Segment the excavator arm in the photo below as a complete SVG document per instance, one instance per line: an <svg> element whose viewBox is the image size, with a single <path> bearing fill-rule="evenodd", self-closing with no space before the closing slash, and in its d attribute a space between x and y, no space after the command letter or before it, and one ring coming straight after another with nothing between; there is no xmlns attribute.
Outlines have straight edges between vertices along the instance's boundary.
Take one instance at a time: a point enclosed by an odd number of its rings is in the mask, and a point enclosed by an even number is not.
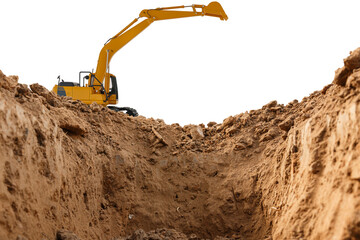
<svg viewBox="0 0 360 240"><path fill-rule="evenodd" d="M144 17L151 18L155 20L162 20L180 18L198 16L207 16L218 17L222 20L227 20L228 18L223 9L221 5L217 2L211 2L208 6L202 5L195 5L195 4L188 6L183 6L185 5L180 6L161 8L146 10L141 11L140 16L140 17ZM192 8L192 11L172 11L172 9L180 9L182 8ZM201 10L202 11L197 11L197 9Z"/></svg>
<svg viewBox="0 0 360 240"><path fill-rule="evenodd" d="M135 19L127 26L117 34L108 40L100 52L97 65L96 72L89 75L89 86L93 86L95 92L104 91L109 94L110 76L109 70L109 64L114 54L134 38L155 21L199 16L206 16L217 17L221 20L227 20L228 18L221 5L217 2L211 2L208 6L202 5L179 6L142 10L139 15L139 17ZM147 18L134 26L133 25L141 18ZM187 11L179 10L177 9L189 8L193 11ZM102 84L105 80L105 85Z"/></svg>

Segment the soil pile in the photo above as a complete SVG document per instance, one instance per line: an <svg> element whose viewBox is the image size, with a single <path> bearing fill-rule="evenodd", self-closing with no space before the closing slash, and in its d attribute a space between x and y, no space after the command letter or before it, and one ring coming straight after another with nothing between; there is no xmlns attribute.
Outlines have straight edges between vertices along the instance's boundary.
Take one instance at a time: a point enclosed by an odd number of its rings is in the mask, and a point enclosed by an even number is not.
<svg viewBox="0 0 360 240"><path fill-rule="evenodd" d="M256 110L229 117L220 124L212 122L206 124L181 126L177 124L166 125L162 120L130 117L95 104L89 106L66 97L59 97L36 83L29 87L19 83L16 76L6 76L0 72L0 239L242 239L360 239L360 137L360 69L358 49L344 61L345 66L337 71L334 82L299 102L295 100L285 106L273 101Z"/></svg>

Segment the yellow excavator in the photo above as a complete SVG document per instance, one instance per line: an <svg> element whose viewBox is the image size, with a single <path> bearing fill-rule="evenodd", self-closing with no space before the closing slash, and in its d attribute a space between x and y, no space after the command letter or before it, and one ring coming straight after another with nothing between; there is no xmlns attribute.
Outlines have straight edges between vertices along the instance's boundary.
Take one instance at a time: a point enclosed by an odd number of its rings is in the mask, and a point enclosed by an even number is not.
<svg viewBox="0 0 360 240"><path fill-rule="evenodd" d="M61 96L70 96L75 100L79 100L87 104L95 103L105 106L111 104L115 105L118 101L118 93L116 77L109 72L109 64L114 54L155 21L198 16L206 16L217 17L221 20L227 20L228 18L221 5L217 2L211 2L208 6L202 5L179 6L150 9L146 9L141 11L138 18L136 18L122 30L106 42L100 52L97 65L96 72L82 71L79 74L79 82L68 82L61 80L59 75L58 80L58 84L54 86L52 91ZM123 111L132 116L137 116L138 114L135 109L126 107L107 106L111 109L117 111ZM134 26L133 25L141 18L145 18L143 21ZM178 10L185 8L191 8L191 11Z"/></svg>

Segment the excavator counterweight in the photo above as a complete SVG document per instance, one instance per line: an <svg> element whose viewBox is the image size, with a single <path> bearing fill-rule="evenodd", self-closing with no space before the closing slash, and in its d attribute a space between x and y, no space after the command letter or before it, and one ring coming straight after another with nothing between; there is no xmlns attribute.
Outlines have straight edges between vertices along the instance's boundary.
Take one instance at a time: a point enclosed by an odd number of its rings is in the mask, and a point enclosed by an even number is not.
<svg viewBox="0 0 360 240"><path fill-rule="evenodd" d="M80 100L87 104L95 102L106 107L109 104L117 104L118 100L118 93L116 77L109 72L109 66L113 55L144 30L155 21L200 16L204 16L217 17L221 20L227 20L228 18L220 3L216 2L211 2L208 6L202 5L179 6L150 9L146 9L141 11L138 18L135 19L118 33L107 41L100 52L97 65L96 72L80 72L79 77L79 83L73 82L64 82L59 80L58 84L53 87L53 91L59 95L64 96L69 96L76 100ZM124 107L122 108L111 106L110 108L114 110L125 111L130 115L137 116L136 110ZM88 74L81 81L81 74L84 73ZM191 11L178 10L184 8L191 8ZM146 18L142 21L134 26L140 18Z"/></svg>

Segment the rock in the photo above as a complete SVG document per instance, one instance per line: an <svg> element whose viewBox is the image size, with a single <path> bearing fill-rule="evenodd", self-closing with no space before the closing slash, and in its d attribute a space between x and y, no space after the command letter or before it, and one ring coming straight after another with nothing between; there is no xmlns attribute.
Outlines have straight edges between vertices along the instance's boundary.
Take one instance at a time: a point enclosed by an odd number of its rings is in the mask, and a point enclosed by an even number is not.
<svg viewBox="0 0 360 240"><path fill-rule="evenodd" d="M63 108L54 108L52 112L57 116L58 122L59 127L63 129L65 132L69 132L76 135L82 135L86 133L87 131L86 125L87 125L83 120L78 117L70 110Z"/></svg>
<svg viewBox="0 0 360 240"><path fill-rule="evenodd" d="M243 113L245 114L241 114L237 119L239 120L237 120L240 124L241 127L244 127L251 122L251 117L249 113Z"/></svg>
<svg viewBox="0 0 360 240"><path fill-rule="evenodd" d="M47 102L51 105L55 107L60 107L64 105L57 99L57 95L53 92L48 90L44 87L36 83L30 85L30 89L35 93L45 98Z"/></svg>
<svg viewBox="0 0 360 240"><path fill-rule="evenodd" d="M276 112L283 109L282 108L281 106L274 106L276 107L272 107L268 109L273 112Z"/></svg>
<svg viewBox="0 0 360 240"><path fill-rule="evenodd" d="M208 127L210 128L211 127L215 126L217 123L213 121L212 121L208 123L207 126Z"/></svg>
<svg viewBox="0 0 360 240"><path fill-rule="evenodd" d="M355 70L354 73L349 76L346 83L346 86L352 88L360 88L360 68L359 70Z"/></svg>
<svg viewBox="0 0 360 240"><path fill-rule="evenodd" d="M48 90L44 87L40 85L37 83L30 85L30 89L35 93L46 98L47 96L51 94L49 90Z"/></svg>
<svg viewBox="0 0 360 240"><path fill-rule="evenodd" d="M154 134L156 138L154 144L153 142L153 146L155 146L159 143L160 143L164 146L167 146L168 144L160 134L159 132L158 134L158 130L157 132L153 126L152 127L152 131Z"/></svg>
<svg viewBox="0 0 360 240"><path fill-rule="evenodd" d="M16 87L15 91L15 95L16 97L24 95L30 95L30 91L27 85L25 84L18 84Z"/></svg>
<svg viewBox="0 0 360 240"><path fill-rule="evenodd" d="M233 149L234 151L238 151L241 150L246 149L246 145L242 143L239 143L235 144L235 145Z"/></svg>
<svg viewBox="0 0 360 240"><path fill-rule="evenodd" d="M65 230L59 230L58 232L57 230L56 236L56 240L80 240L75 234L69 231Z"/></svg>
<svg viewBox="0 0 360 240"><path fill-rule="evenodd" d="M242 149L250 148L252 147L254 143L253 139L249 137L243 137L245 136L241 137L235 145L233 149L235 151L244 150Z"/></svg>
<svg viewBox="0 0 360 240"><path fill-rule="evenodd" d="M191 233L188 239L191 240L201 240L201 238L199 238L196 234L192 233L192 235Z"/></svg>
<svg viewBox="0 0 360 240"><path fill-rule="evenodd" d="M261 137L259 141L262 142L268 141L273 139L279 134L278 131L277 131L273 128L271 129L265 134Z"/></svg>
<svg viewBox="0 0 360 240"><path fill-rule="evenodd" d="M322 94L325 95L327 91L332 85L333 84L329 84L324 87L323 88L321 91Z"/></svg>
<svg viewBox="0 0 360 240"><path fill-rule="evenodd" d="M344 59L344 65L347 69L351 70L355 69L360 68L360 48L357 48L357 49L349 53L351 55Z"/></svg>
<svg viewBox="0 0 360 240"><path fill-rule="evenodd" d="M272 101L262 107L262 109L269 109L274 107L277 106L277 101L275 100Z"/></svg>
<svg viewBox="0 0 360 240"><path fill-rule="evenodd" d="M141 240L147 237L147 235L144 230L140 229L138 230L137 230L129 237L126 239L133 240Z"/></svg>
<svg viewBox="0 0 360 240"><path fill-rule="evenodd" d="M287 118L289 119L286 119L278 125L281 130L286 131L286 132L290 130L290 129L294 124L294 122L292 118Z"/></svg>
<svg viewBox="0 0 360 240"><path fill-rule="evenodd" d="M335 75L334 79L332 83L335 84L342 86L345 86L347 79L351 73L351 70L348 69L344 67L340 68L335 71Z"/></svg>
<svg viewBox="0 0 360 240"><path fill-rule="evenodd" d="M71 118L63 117L65 118L59 119L59 124L60 128L76 135L82 135L87 132L83 125Z"/></svg>
<svg viewBox="0 0 360 240"><path fill-rule="evenodd" d="M335 75L333 82L333 83L341 86L345 86L348 78L353 72L353 70L360 68L360 48L357 48L357 49L349 53L351 55L344 59L344 67L340 68L336 70Z"/></svg>
<svg viewBox="0 0 360 240"><path fill-rule="evenodd" d="M232 135L238 131L238 127L235 125L231 126L231 127L226 129L225 132L226 134L231 136Z"/></svg>
<svg viewBox="0 0 360 240"><path fill-rule="evenodd" d="M269 127L265 125L261 125L255 128L255 133L258 137L259 136L269 131Z"/></svg>
<svg viewBox="0 0 360 240"><path fill-rule="evenodd" d="M29 239L21 235L18 235L16 239L17 240L27 240Z"/></svg>
<svg viewBox="0 0 360 240"><path fill-rule="evenodd" d="M223 128L227 127L233 124L235 120L236 119L232 116L229 117L225 119L224 120L222 126L223 124Z"/></svg>
<svg viewBox="0 0 360 240"><path fill-rule="evenodd" d="M0 88L5 88L3 89L11 90L15 89L16 86L18 82L18 77L16 76L5 76L1 70L0 71Z"/></svg>
<svg viewBox="0 0 360 240"><path fill-rule="evenodd" d="M294 100L288 103L288 104L292 106L298 104L298 100L296 99L294 99Z"/></svg>
<svg viewBox="0 0 360 240"><path fill-rule="evenodd" d="M30 85L30 89L35 93L41 96L43 96L48 102L51 99L56 98L56 97L55 93L52 92L48 90L44 87L40 85L37 83Z"/></svg>
<svg viewBox="0 0 360 240"><path fill-rule="evenodd" d="M195 126L191 128L190 131L190 132L192 139L197 140L202 139L204 138L204 134L200 126Z"/></svg>

